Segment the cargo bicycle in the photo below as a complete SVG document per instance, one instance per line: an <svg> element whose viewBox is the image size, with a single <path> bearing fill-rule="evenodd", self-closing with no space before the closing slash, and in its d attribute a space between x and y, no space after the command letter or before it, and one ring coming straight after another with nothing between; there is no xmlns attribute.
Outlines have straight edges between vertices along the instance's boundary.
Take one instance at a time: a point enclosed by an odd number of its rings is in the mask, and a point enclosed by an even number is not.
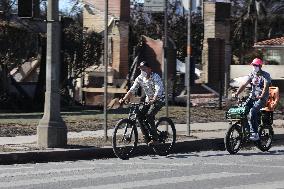
<svg viewBox="0 0 284 189"><path fill-rule="evenodd" d="M243 144L249 142L250 130L248 124L247 116L249 112L249 108L246 105L246 98L241 98L243 99L238 99L238 105L230 108L226 113L226 118L229 122L229 127L226 133L224 140L226 150L231 154L235 154L239 151ZM279 91L278 87L269 87L270 95L266 108L261 109L259 117L258 123L259 125L258 129L259 139L260 140L254 141L255 146L264 152L269 150L272 144L274 133L273 126L272 128L273 122L273 111L279 100Z"/></svg>

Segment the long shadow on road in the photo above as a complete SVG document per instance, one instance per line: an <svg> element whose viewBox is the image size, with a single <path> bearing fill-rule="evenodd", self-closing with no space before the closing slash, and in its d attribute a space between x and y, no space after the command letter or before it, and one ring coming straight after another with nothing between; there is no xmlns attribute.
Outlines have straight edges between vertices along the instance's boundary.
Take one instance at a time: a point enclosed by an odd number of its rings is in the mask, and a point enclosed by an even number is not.
<svg viewBox="0 0 284 189"><path fill-rule="evenodd" d="M93 146L75 145L71 145L66 148L62 149L54 149L41 151L21 152L14 152L0 155L0 164L31 163L41 162L60 161L71 161L82 160L99 159L116 158L111 146L107 147L99 148ZM190 152L207 151L225 151L223 140L221 137L216 139L207 139L184 141L178 142L172 152L173 155L169 155L168 158L186 158L192 156L197 156L196 153L189 154ZM138 147L133 157L141 157L149 155L155 155L153 149L144 144L138 145ZM265 155L284 155L284 150L272 150L268 152L262 152L258 151L251 153L250 152L246 153L241 152L237 154L242 156ZM284 134L280 135L276 135L273 145L284 145ZM199 157L222 156L228 156L231 154L227 153L222 152ZM244 147L247 148L251 147L253 145L249 145ZM157 155L155 158L159 158Z"/></svg>

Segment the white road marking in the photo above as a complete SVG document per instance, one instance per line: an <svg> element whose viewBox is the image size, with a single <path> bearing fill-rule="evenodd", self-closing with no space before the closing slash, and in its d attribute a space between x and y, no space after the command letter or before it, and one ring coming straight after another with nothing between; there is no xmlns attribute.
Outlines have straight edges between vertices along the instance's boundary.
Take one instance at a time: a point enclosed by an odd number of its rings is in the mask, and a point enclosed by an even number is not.
<svg viewBox="0 0 284 189"><path fill-rule="evenodd" d="M11 187L17 187L33 185L40 184L48 184L60 182L74 181L90 179L98 179L110 177L121 176L125 176L135 174L146 174L160 172L164 172L168 171L169 172L173 170L174 169L140 169L138 170L134 170L120 171L114 172L116 171L111 172L107 172L91 174L84 174L68 176L64 176L58 177L59 176L54 177L50 177L48 178L44 177L40 179L19 180L14 180L10 182L0 182L0 188Z"/></svg>
<svg viewBox="0 0 284 189"><path fill-rule="evenodd" d="M228 166L236 166L241 167L239 166L248 167L252 167L267 168L284 168L284 166L280 166L266 165L261 164L261 165L250 164L234 163L203 163L206 165L213 165Z"/></svg>
<svg viewBox="0 0 284 189"><path fill-rule="evenodd" d="M35 167L9 167L5 168L0 166L0 171L11 170L24 169L32 169Z"/></svg>
<svg viewBox="0 0 284 189"><path fill-rule="evenodd" d="M247 176L252 175L258 173L235 173L222 172L218 173L212 173L196 175L184 176L179 177L161 178L149 180L145 180L129 182L121 183L110 184L95 186L76 188L77 189L104 189L109 188L122 189L126 189L140 187L158 186L168 184L175 184L184 182L199 181L205 180L216 179L232 177L243 176Z"/></svg>
<svg viewBox="0 0 284 189"><path fill-rule="evenodd" d="M100 163L94 162L95 163L90 163L88 164L95 165L155 165L172 166L192 166L197 164L191 163L165 163L155 162L157 163L153 162L143 162L137 161L135 162L121 162L123 163L117 162L113 163L109 162L110 163L106 162L102 162Z"/></svg>
<svg viewBox="0 0 284 189"><path fill-rule="evenodd" d="M24 176L37 175L42 174L59 173L66 172L79 171L92 170L96 169L94 167L90 168L91 167L87 167L85 168L67 168L51 169L41 170L35 171L37 170L22 172L5 173L0 174L0 178L11 177L20 176Z"/></svg>
<svg viewBox="0 0 284 189"><path fill-rule="evenodd" d="M284 187L284 181L276 181L274 182L269 182L253 184L243 185L227 187L221 188L224 189L250 189L254 188L267 189L278 189L282 188L283 189Z"/></svg>

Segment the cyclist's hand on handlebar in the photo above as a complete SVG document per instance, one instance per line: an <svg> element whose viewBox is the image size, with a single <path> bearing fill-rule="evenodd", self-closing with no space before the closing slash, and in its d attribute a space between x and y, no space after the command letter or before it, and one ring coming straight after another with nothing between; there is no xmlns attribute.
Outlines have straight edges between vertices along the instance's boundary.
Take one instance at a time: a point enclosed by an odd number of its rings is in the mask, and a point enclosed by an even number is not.
<svg viewBox="0 0 284 189"><path fill-rule="evenodd" d="M237 93L233 93L232 96L233 99L239 98L238 97Z"/></svg>
<svg viewBox="0 0 284 189"><path fill-rule="evenodd" d="M120 100L119 98L119 102L121 106L125 101L125 99L124 101L122 97Z"/></svg>

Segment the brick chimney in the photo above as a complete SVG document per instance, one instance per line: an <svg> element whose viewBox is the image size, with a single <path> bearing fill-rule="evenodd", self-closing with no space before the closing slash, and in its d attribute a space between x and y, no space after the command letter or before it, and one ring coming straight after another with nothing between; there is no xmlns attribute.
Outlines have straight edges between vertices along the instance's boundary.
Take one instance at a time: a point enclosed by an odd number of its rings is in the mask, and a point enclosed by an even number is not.
<svg viewBox="0 0 284 189"><path fill-rule="evenodd" d="M209 60L209 50L208 39L215 39L213 38L224 40L225 46L223 49L222 55L219 56L224 56L226 68L230 63L230 48L231 50L230 43L230 16L231 4L223 2L204 2L204 13L203 11L204 17L204 38L202 56L202 68L203 72L202 79L204 83L210 83L210 76L209 72L210 72L209 68L214 66L218 67L220 65L208 65L211 63L213 64L218 62L213 60ZM214 48L214 45L210 47ZM213 57L215 56L210 56Z"/></svg>

